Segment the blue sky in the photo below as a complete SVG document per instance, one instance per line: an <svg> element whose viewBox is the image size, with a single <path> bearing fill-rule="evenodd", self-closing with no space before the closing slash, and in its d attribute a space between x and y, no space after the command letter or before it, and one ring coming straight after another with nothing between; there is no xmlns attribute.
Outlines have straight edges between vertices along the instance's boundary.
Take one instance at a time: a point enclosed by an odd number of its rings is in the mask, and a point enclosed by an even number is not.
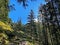
<svg viewBox="0 0 60 45"><path fill-rule="evenodd" d="M14 0L10 0L9 4L11 5L14 4L16 5L14 6L16 10L11 11L9 12L9 16L12 20L13 22L17 22L17 20L21 18L23 24L26 24L27 20L27 18L31 9L33 9L34 12L37 17L38 13L38 6L39 8L40 4L44 4L46 2L43 0L38 0L35 2L26 2L28 3L28 7L26 9L22 6L23 5L18 3Z"/></svg>

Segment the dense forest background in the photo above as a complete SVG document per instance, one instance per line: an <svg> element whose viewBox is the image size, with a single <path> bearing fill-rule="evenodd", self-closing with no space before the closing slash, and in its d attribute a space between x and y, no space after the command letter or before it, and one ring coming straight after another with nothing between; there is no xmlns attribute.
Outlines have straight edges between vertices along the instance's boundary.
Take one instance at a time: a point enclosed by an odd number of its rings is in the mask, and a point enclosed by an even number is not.
<svg viewBox="0 0 60 45"><path fill-rule="evenodd" d="M21 18L16 22L12 22L12 21L8 16L8 12L13 9L16 9L12 6L14 5L9 5L9 0L0 0L0 45L23 45L20 43L23 43L25 41L27 44L26 45L60 45L60 0L45 0L46 2L46 4L42 5L41 4L38 10L38 12L37 19L39 20L35 21L35 17L34 12L31 8L31 10L27 18L28 22L26 24L22 24L22 22ZM27 0L15 0L19 3L22 3L22 6L24 6L24 8L28 9L26 7L30 4L27 4ZM31 0L32 3L34 0ZM24 45L26 44L22 44Z"/></svg>

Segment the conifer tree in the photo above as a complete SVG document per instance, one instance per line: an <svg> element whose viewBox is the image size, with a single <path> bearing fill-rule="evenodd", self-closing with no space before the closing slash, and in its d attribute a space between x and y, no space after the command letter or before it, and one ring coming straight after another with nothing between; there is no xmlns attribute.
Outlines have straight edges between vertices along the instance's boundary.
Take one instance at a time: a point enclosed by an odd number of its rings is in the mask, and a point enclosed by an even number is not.
<svg viewBox="0 0 60 45"><path fill-rule="evenodd" d="M30 34L31 40L33 42L37 41L37 33L36 24L34 19L35 19L33 10L32 9L29 15L28 16L28 20L27 27L28 31L27 29L29 36Z"/></svg>

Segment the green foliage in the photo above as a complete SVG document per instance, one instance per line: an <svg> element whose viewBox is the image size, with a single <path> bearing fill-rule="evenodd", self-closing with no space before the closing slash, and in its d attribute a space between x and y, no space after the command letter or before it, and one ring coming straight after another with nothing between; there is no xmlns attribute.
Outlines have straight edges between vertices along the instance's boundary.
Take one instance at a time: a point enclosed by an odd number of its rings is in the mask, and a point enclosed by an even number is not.
<svg viewBox="0 0 60 45"><path fill-rule="evenodd" d="M27 40L28 40L33 43L34 43L38 40L38 36L37 32L36 23L34 19L35 19L33 10L31 10L30 14L28 16L28 22L25 27L26 27L26 28L25 32L26 30Z"/></svg>
<svg viewBox="0 0 60 45"><path fill-rule="evenodd" d="M0 44L3 45L1 44L7 45L9 43L8 36L4 33L0 33Z"/></svg>
<svg viewBox="0 0 60 45"><path fill-rule="evenodd" d="M0 30L2 30L13 31L13 30L10 25L3 23L5 22L0 21Z"/></svg>
<svg viewBox="0 0 60 45"><path fill-rule="evenodd" d="M59 22L60 24L59 20L60 20L58 17L60 15L59 11L60 13L59 8L59 0L57 1L58 0L51 1L53 0L50 1L44 5L42 5L40 11L43 17L42 16L43 21L42 19L43 28L44 33L43 31L44 34L44 38L45 38L43 43L45 44L46 45L59 45L60 42L58 41L60 40L59 37L60 37L59 34L60 30L59 32L60 28L59 29L60 25ZM55 5L56 5L56 6L55 7ZM58 6L58 7L57 8L57 6ZM57 9L58 9L58 10L57 11ZM56 12L57 12L57 13L56 14ZM58 14L59 14L59 15L58 16ZM44 43L44 42L45 42L46 43Z"/></svg>
<svg viewBox="0 0 60 45"><path fill-rule="evenodd" d="M43 16L41 17L39 16L41 15L39 15L37 24L34 20L35 19L33 10L31 10L30 14L28 16L28 21L24 26L21 21L22 20L19 20L15 23L12 22L10 18L8 18L8 5L9 1L8 3L9 0L0 0L0 45L10 45L8 44L13 43L15 45L19 45L20 42L25 41L26 41L27 45L59 45L60 43L60 27L59 23L60 23L57 17L59 13L60 16L60 7L59 9L60 5L59 3L60 1L58 0L59 1L55 0L54 0L56 4L57 2L58 4L56 5L58 5L57 9L58 7L58 12L55 8L57 7L54 7L53 3L54 5L54 2L53 1L49 2L48 2L44 5L42 5L39 11L39 13ZM26 6L28 6L27 1L28 0L16 0L20 3L23 3L24 8ZM40 17L41 19L42 17L41 23L40 21ZM57 15L56 10L58 13ZM57 25L55 23L56 21Z"/></svg>
<svg viewBox="0 0 60 45"><path fill-rule="evenodd" d="M9 45L9 41L10 42L8 38L10 37L8 36L7 32L11 32L9 33L13 32L13 30L10 24L9 23L10 19L9 21L8 14L8 7L7 9L8 4L8 0L0 0L0 43L1 41L0 45Z"/></svg>
<svg viewBox="0 0 60 45"><path fill-rule="evenodd" d="M6 22L8 19L8 9L7 8L8 4L8 0L4 0L6 1L2 0L2 1L0 0L0 19L1 21Z"/></svg>
<svg viewBox="0 0 60 45"><path fill-rule="evenodd" d="M0 40L1 44L0 42L1 45L3 44L4 45L8 45L9 43L9 39L7 38L9 38L8 34L5 33L9 31L11 32L9 33L13 32L13 30L9 24L8 26L8 24L1 21L0 22Z"/></svg>
<svg viewBox="0 0 60 45"><path fill-rule="evenodd" d="M37 1L35 0L17 0L17 2L21 4L22 2L22 5L26 8L27 5L28 7L28 2L31 1Z"/></svg>

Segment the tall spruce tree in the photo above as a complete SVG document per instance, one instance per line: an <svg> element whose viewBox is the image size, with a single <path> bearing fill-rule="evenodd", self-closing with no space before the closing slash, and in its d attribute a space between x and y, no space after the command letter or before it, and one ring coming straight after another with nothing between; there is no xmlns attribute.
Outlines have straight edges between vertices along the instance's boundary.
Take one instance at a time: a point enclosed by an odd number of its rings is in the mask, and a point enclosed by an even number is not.
<svg viewBox="0 0 60 45"><path fill-rule="evenodd" d="M26 30L30 32L28 32L31 37L31 41L33 42L37 41L37 32L35 20L34 21L35 18L33 10L31 10L30 14L28 16L28 21L27 26L28 30Z"/></svg>
<svg viewBox="0 0 60 45"><path fill-rule="evenodd" d="M7 9L8 4L8 0L1 0L3 1L0 0L0 20L5 22L9 20L8 17L8 7Z"/></svg>
<svg viewBox="0 0 60 45"><path fill-rule="evenodd" d="M59 9L59 3L57 4L58 1L55 0L50 0L50 1L48 1L48 3L46 3L46 5L43 5L43 8L41 12L42 12L42 14L44 19L43 19L43 27L44 27L45 33L48 33L46 34L45 39L48 39L45 41L46 43L48 42L49 45L59 45L59 41L60 39L59 39L59 36L60 34L59 34L59 30L60 30L59 28L59 21L60 19L58 21L59 11L58 9ZM46 37L46 36L48 36ZM48 41L46 42L46 41ZM58 39L59 39L59 40Z"/></svg>
<svg viewBox="0 0 60 45"><path fill-rule="evenodd" d="M7 8L8 4L8 0L0 0L0 35L1 33L0 38L0 43L1 41L0 45L9 45L8 42L10 42L8 38L9 38L8 33L9 35L12 31L13 33L13 29L12 29L10 24L9 23L10 18L9 20L8 16L8 6Z"/></svg>

